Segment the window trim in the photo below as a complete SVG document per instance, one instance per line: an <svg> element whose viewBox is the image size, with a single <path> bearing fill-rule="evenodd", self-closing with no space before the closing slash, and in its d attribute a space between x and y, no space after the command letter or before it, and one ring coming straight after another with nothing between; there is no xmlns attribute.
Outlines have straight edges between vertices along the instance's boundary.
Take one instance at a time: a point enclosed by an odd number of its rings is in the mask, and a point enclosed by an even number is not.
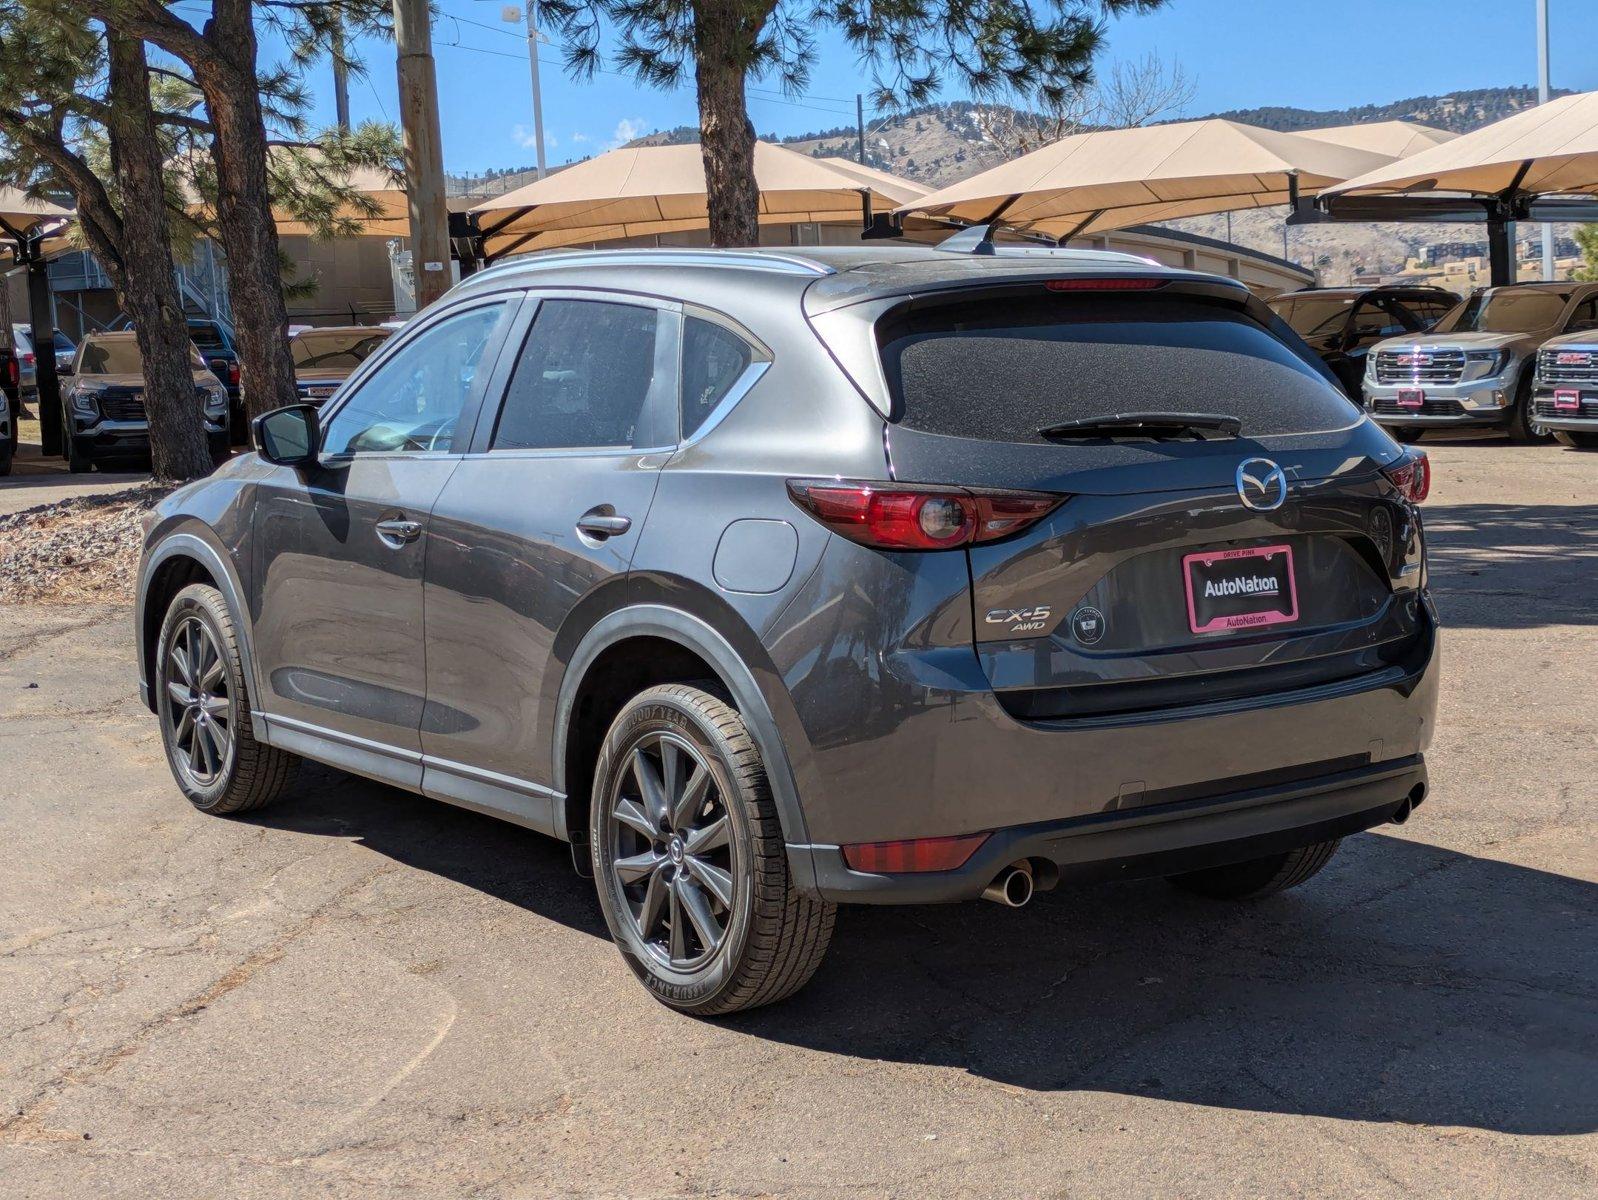
<svg viewBox="0 0 1598 1200"><path fill-rule="evenodd" d="M481 406L476 430L466 453L474 457L517 458L647 455L674 452L680 441L680 393L683 303L679 301L659 296L606 289L568 288L526 288L523 309L515 325L507 332L502 353L503 377L494 379L494 390ZM616 445L559 447L492 447L492 442L508 399L510 384L545 301L559 300L581 301L651 308L673 315L678 319L662 326L670 331L670 351L677 362L667 397L655 401L668 409L663 427L677 432L664 444L641 447Z"/></svg>
<svg viewBox="0 0 1598 1200"><path fill-rule="evenodd" d="M369 384L371 379L389 360L446 321L478 309L498 306L504 309L489 335L483 358L462 405L456 433L465 435L465 444L459 438L450 450L401 450L368 452L356 454L331 454L324 449L318 452L318 466L336 470L360 460L378 460L461 457L475 430L485 403L489 384L503 355L508 331L514 328L525 299L517 288L474 295L427 313L423 318L413 320L384 340L384 345L352 373L334 404L327 405L318 415L319 436L324 440L329 426Z"/></svg>
<svg viewBox="0 0 1598 1200"><path fill-rule="evenodd" d="M684 325L680 342L676 412L679 447L694 446L717 427L754 387L774 363L774 355L767 345L740 323L722 313L696 305L684 305L683 315ZM743 341L752 351L751 362L692 434L684 436L682 432L682 354L686 348L686 322L691 317L717 326Z"/></svg>

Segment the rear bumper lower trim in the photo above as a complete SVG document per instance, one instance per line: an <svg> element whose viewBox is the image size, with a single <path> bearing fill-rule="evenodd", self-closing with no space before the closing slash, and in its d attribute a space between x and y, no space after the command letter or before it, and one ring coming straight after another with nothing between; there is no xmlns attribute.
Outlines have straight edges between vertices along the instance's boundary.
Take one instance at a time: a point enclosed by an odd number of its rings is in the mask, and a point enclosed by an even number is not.
<svg viewBox="0 0 1598 1200"><path fill-rule="evenodd" d="M1428 774L1422 757L1418 755L1273 788L1258 788L1194 800L996 830L966 864L957 871L885 876L849 870L838 846L790 845L786 848L800 878L814 870L819 896L837 902L888 904L938 903L974 899L1009 862L1034 857L1056 863L1063 878L1135 878L1170 874L1252 858L1361 831L1389 821L1414 795L1424 794Z"/></svg>

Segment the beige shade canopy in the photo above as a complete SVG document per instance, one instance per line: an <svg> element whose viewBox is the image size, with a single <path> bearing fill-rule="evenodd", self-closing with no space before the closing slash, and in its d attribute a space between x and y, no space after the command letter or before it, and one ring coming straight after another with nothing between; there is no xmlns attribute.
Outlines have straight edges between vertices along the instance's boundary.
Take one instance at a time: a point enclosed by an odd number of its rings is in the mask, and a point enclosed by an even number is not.
<svg viewBox="0 0 1598 1200"><path fill-rule="evenodd" d="M1528 195L1598 194L1598 91L1563 97L1522 112L1396 162L1370 170L1326 191L1332 195L1378 195L1400 193L1460 193L1482 196L1499 196L1511 192Z"/></svg>
<svg viewBox="0 0 1598 1200"><path fill-rule="evenodd" d="M1409 121L1392 120L1295 131L1300 136L1356 149L1369 151L1395 158L1402 158L1450 141L1460 135L1448 131Z"/></svg>
<svg viewBox="0 0 1598 1200"><path fill-rule="evenodd" d="M709 221L701 146L690 144L617 149L561 170L540 180L474 206L488 257L632 237L705 229ZM812 222L835 223L862 220L862 196L869 194L875 210L885 212L915 197L917 186L852 163L844 165L812 158L768 143L756 142L754 154L755 177L760 194L759 222L764 225Z"/></svg>
<svg viewBox="0 0 1598 1200"><path fill-rule="evenodd" d="M8 232L27 234L36 226L47 221L69 218L73 215L72 211L50 202L31 198L18 189L0 186L0 226L8 227Z"/></svg>
<svg viewBox="0 0 1598 1200"><path fill-rule="evenodd" d="M1180 217L1285 204L1290 200L1290 178L1296 174L1301 195L1311 195L1332 184L1387 164L1392 156L1298 135L1266 130L1220 118L1074 135L901 206L898 212L942 216L974 223L997 223L1059 237L1070 237Z"/></svg>

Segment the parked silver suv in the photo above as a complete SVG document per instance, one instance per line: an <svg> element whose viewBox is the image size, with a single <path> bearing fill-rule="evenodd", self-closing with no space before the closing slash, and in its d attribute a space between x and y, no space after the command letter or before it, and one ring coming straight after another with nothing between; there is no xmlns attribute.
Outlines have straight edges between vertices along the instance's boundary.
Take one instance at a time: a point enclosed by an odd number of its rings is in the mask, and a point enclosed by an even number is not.
<svg viewBox="0 0 1598 1200"><path fill-rule="evenodd" d="M1363 391L1368 413L1404 440L1415 440L1426 428L1492 425L1503 428L1518 442L1546 441L1548 433L1534 418L1531 401L1535 353L1548 338L1567 332L1598 328L1598 284L1556 282L1512 285L1476 291L1440 321L1430 335L1407 335L1376 344L1368 355Z"/></svg>
<svg viewBox="0 0 1598 1200"><path fill-rule="evenodd" d="M1586 331L1567 334L1545 343L1538 356L1534 388L1533 411L1536 423L1552 432L1555 439L1567 446L1583 449L1598 449L1598 333Z"/></svg>

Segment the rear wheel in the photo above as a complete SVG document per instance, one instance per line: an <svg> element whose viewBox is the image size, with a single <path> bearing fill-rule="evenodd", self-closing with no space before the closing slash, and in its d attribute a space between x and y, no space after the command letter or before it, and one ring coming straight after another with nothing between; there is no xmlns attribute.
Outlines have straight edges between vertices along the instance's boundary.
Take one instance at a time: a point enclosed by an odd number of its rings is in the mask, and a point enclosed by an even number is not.
<svg viewBox="0 0 1598 1200"><path fill-rule="evenodd" d="M720 1015L775 1002L793 994L815 974L830 940L836 909L829 902L799 894L789 873L783 837L761 758L739 714L715 695L690 685L664 685L642 692L623 708L606 736L595 771L590 832L597 891L611 932L629 967L657 1000L694 1016Z"/></svg>
<svg viewBox="0 0 1598 1200"><path fill-rule="evenodd" d="M1170 882L1181 889L1214 898L1239 900L1262 898L1302 884L1321 870L1332 857L1341 841L1337 839L1237 863L1185 873L1169 877Z"/></svg>
<svg viewBox="0 0 1598 1200"><path fill-rule="evenodd" d="M1535 422L1533 411L1533 378L1531 372L1526 371L1517 387L1515 401L1508 418L1508 430L1511 440L1519 444L1543 444L1551 441L1550 432Z"/></svg>
<svg viewBox="0 0 1598 1200"><path fill-rule="evenodd" d="M235 630L221 593L207 584L193 584L178 592L167 611L157 648L154 676L155 695L168 762L181 791L199 809L219 816L260 809L274 800L289 786L299 757L257 741L253 735L248 698Z"/></svg>
<svg viewBox="0 0 1598 1200"><path fill-rule="evenodd" d="M1556 430L1553 435L1556 440L1567 447L1582 449L1598 449L1598 433L1581 431Z"/></svg>

